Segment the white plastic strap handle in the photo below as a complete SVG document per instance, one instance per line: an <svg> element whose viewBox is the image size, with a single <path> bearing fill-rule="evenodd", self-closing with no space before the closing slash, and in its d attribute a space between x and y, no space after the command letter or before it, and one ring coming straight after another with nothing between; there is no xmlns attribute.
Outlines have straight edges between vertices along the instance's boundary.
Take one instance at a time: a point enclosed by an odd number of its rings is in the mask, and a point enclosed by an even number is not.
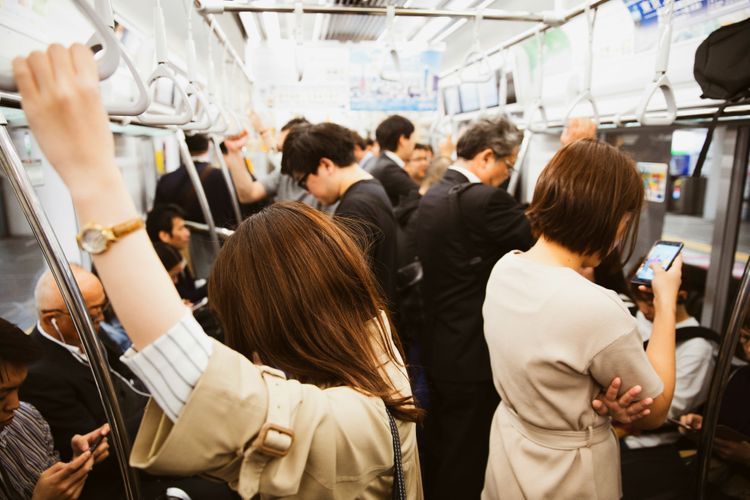
<svg viewBox="0 0 750 500"><path fill-rule="evenodd" d="M109 104L106 109L109 114L115 116L136 116L146 111L150 103L150 98L146 86L144 82L122 44L118 40L117 45L120 57L124 62L136 86L138 96L135 101L127 103ZM110 0L97 0L95 5L97 15L107 26L109 31L114 33L114 16L111 5ZM89 41L89 45L100 45L102 42L98 32L95 32Z"/></svg>
<svg viewBox="0 0 750 500"><path fill-rule="evenodd" d="M379 76L383 80L397 82L401 81L401 72L400 59L396 49L394 29L395 19L395 5L389 5L386 7L387 27L386 26L387 33L386 38L387 42L388 52L386 59L389 57L395 69L395 74L391 74L385 70L385 60Z"/></svg>
<svg viewBox="0 0 750 500"><path fill-rule="evenodd" d="M548 128L548 120L545 107L542 100L543 78L544 73L543 66L543 62L544 36L542 30L538 29L536 35L537 54L536 61L537 71L534 96L532 101L526 110L526 128L533 132L542 132ZM541 119L541 123L537 124L534 120L538 114Z"/></svg>
<svg viewBox="0 0 750 500"><path fill-rule="evenodd" d="M104 80L110 77L116 70L119 64L120 53L118 42L106 21L101 19L87 0L72 0L74 4L91 23L94 27L98 35L102 48L98 53L97 64L99 80ZM17 92L17 85L11 73L6 75L0 75L0 91Z"/></svg>
<svg viewBox="0 0 750 500"><path fill-rule="evenodd" d="M600 117L596 103L591 92L592 80L593 52L593 40L597 11L596 9L591 9L590 5L585 6L585 13L587 24L587 44L585 60L584 73L583 88L581 92L569 107L564 119L564 123L568 123L567 122L575 108L581 104L588 103L592 110L592 117L597 126L600 124Z"/></svg>
<svg viewBox="0 0 750 500"><path fill-rule="evenodd" d="M498 100L501 112L504 112L507 105L508 84L507 79L507 67L509 59L509 51L506 47L502 52L502 62L500 66L500 70L498 90Z"/></svg>
<svg viewBox="0 0 750 500"><path fill-rule="evenodd" d="M674 0L666 0L663 10L664 21L662 25L656 57L654 77L637 108L636 115L639 122L643 125L671 125L676 118L677 106L672 86L667 76L667 71L672 39L672 21L674 9ZM657 91L661 91L667 107L665 114L648 114L648 105Z"/></svg>
<svg viewBox="0 0 750 500"><path fill-rule="evenodd" d="M474 41L472 49L466 56L464 60L464 68L462 69L460 78L463 83L484 83L489 81L492 77L492 73L487 56L486 52L482 50L479 36L480 34L479 30L483 17L483 11L479 10L475 16L474 29ZM474 65L477 65L478 73L472 77L467 71Z"/></svg>
<svg viewBox="0 0 750 500"><path fill-rule="evenodd" d="M303 18L303 4L297 1L294 5L294 36L297 46L294 54L296 74L297 74L297 81L302 81L304 73L304 57L302 52L303 46L304 31Z"/></svg>
<svg viewBox="0 0 750 500"><path fill-rule="evenodd" d="M170 115L147 112L140 115L136 121L141 124L154 125L185 125L193 119L193 110L190 104L186 89L181 86L169 61L166 42L166 31L163 13L160 0L156 0L154 7L154 30L157 65L147 81L149 88L157 79L164 78L172 82L179 101L176 115Z"/></svg>

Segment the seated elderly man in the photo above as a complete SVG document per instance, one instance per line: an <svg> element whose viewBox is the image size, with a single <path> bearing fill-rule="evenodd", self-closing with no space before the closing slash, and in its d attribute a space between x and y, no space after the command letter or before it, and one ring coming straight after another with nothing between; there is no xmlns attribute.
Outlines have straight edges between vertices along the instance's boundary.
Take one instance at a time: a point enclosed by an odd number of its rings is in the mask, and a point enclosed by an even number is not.
<svg viewBox="0 0 750 500"><path fill-rule="evenodd" d="M51 273L47 272L38 280L35 292L38 322L31 336L41 345L42 358L29 366L27 382L20 389L21 398L35 406L49 424L56 448L63 460L70 460L72 453L69 443L74 434L85 432L105 423L106 419L95 384L87 356L59 290ZM129 371L119 360L116 353L105 345L112 380L129 438L135 437L149 395L139 391ZM228 488L196 478L162 479L143 474L141 479L144 498L156 498L169 486L181 487L195 498L222 498L229 494ZM124 489L115 452L115 457L93 468L84 487L81 498L122 498ZM80 288L94 326L98 330L108 304L102 284L96 276L80 267L72 265L73 274Z"/></svg>
<svg viewBox="0 0 750 500"><path fill-rule="evenodd" d="M37 500L75 499L79 497L92 467L106 458L109 452L106 435L109 431L107 424L83 436L75 434L70 442L73 455L69 463L60 461L47 423L33 405L19 400L19 390L27 375L27 365L40 357L38 344L15 325L0 317L0 498L30 498ZM93 453L88 449L98 440L100 440Z"/></svg>

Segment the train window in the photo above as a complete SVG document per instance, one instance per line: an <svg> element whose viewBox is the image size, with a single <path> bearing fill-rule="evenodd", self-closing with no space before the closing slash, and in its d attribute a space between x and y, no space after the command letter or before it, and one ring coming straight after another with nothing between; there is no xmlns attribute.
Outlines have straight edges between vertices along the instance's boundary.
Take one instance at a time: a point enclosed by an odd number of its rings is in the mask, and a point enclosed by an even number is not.
<svg viewBox="0 0 750 500"><path fill-rule="evenodd" d="M508 72L506 75L507 87L507 91L506 104L513 104L517 102L517 100L514 82L514 77L512 72Z"/></svg>
<svg viewBox="0 0 750 500"><path fill-rule="evenodd" d="M465 113L466 112L476 111L480 109L480 99L477 84L471 83L464 83L459 86L459 92L461 107L461 111Z"/></svg>
<svg viewBox="0 0 750 500"><path fill-rule="evenodd" d="M443 90L444 108L446 115L452 116L461 113L461 104L459 95L459 91L457 85L452 87L448 87Z"/></svg>

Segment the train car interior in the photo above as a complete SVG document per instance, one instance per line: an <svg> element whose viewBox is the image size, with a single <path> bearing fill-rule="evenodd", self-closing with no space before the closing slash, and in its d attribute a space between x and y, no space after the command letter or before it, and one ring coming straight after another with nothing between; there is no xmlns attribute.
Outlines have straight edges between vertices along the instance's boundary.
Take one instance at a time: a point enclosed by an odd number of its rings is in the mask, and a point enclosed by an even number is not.
<svg viewBox="0 0 750 500"><path fill-rule="evenodd" d="M72 464L82 456L74 440L108 423L109 457L99 464L94 443L91 477L77 486L44 497L41 486L23 489L10 465L11 439L0 429L0 498L615 498L618 486L622 499L750 499L750 0L0 0L0 317L32 337L39 334L71 350L85 370L97 417L62 431L56 411L62 412L74 404L46 405L31 365L19 399L33 404L52 428L57 460ZM313 156L316 149L294 155L288 139L325 124L338 124L351 130L362 179L378 179L391 199L388 217L399 224L412 210L419 221L445 172L462 172L462 156L478 123L509 123L518 137L503 160L509 174L499 187L522 219L527 213L536 241L541 214L537 198L550 181L545 173L570 147L564 138L578 125L584 135L632 159L644 191L633 248L603 255L590 280L619 293L646 343L657 324L651 290L630 284L655 242L681 242L682 283L676 297L676 388L664 425L651 430L616 422L611 412L621 478L610 491L596 475L596 489L575 489L569 475L576 467L597 467L583 450L561 472L561 463L534 466L540 479L537 490L519 474L513 488L503 486L509 472L496 473L496 434L489 442L475 491L458 473L445 475L459 482L441 492L442 458L421 449L433 438L416 429L421 456L414 470L404 458L405 490L399 461L378 485L357 491L335 470L330 489L312 487L309 468L293 486L281 486L293 466L283 464L293 457L295 464L318 463L293 451L324 439L296 428L289 456L286 451L254 463L140 470L154 388L125 357L146 345L129 336L131 316L111 292L111 264L87 249L80 198L73 195L66 172L48 160L50 140L39 134L40 115L24 104L32 102L18 75L18 58L29 61L39 89L46 85L32 62L53 44L83 44L94 54L99 90L114 143L114 162L140 219L182 298L215 347L225 341L235 350L225 314L214 307L217 279L239 236L248 241L277 201L303 202L328 219L353 201L337 193L332 205L315 192L323 175L291 162ZM410 156L397 161L421 190L397 209L387 184L371 167L403 145L389 148L381 126L398 114L412 128ZM398 331L408 331L413 308L403 291L421 282L426 301L441 286L429 276L432 267L398 266L399 310L392 309ZM434 372L408 369L417 403L424 395L426 422L440 408ZM275 307L286 314L283 284L247 301L271 304L246 321L265 324ZM429 346L413 355L414 344L432 342L427 328L414 339L403 339L406 363L418 367ZM150 435L155 449L177 437L180 420L168 420ZM484 335L481 337L481 301L473 315L478 318L483 350L488 344L493 376L499 386L486 301ZM142 399L136 423L121 395L120 378ZM382 415L387 454L400 413ZM736 85L722 96L708 86L724 75ZM707 346L680 361L680 349L698 340ZM476 242L471 225L457 231L462 244ZM497 268L482 281L482 297L487 286L488 301ZM206 426L235 428L234 415ZM257 487L251 489L246 466L257 467ZM46 285L56 292L57 306L46 306ZM323 170L343 167L323 152ZM210 472L221 480L221 488L197 477ZM198 383L180 418L199 400ZM388 299L388 289L375 267L373 276ZM237 452L266 447L261 438ZM98 468L111 467L109 479L94 476ZM374 141L383 153L368 164ZM449 220L426 223L420 227L448 227ZM559 489L543 490L543 482L559 481ZM202 449L195 443L185 444L185 455ZM503 402L514 394L501 383ZM416 229L416 249L427 229ZM514 442L502 441L512 459ZM400 432L405 454L411 441ZM105 298L92 307L91 293ZM358 446L356 439L332 447ZM240 479L226 479L232 466Z"/></svg>

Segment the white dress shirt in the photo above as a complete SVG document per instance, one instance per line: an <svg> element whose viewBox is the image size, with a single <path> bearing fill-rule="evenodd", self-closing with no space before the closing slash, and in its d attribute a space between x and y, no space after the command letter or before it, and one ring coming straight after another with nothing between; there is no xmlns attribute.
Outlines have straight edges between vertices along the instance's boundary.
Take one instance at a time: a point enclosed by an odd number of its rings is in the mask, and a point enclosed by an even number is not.
<svg viewBox="0 0 750 500"><path fill-rule="evenodd" d="M388 150L384 150L384 154L389 158L395 162L399 167L404 168L405 166L405 162L397 155L393 152Z"/></svg>

